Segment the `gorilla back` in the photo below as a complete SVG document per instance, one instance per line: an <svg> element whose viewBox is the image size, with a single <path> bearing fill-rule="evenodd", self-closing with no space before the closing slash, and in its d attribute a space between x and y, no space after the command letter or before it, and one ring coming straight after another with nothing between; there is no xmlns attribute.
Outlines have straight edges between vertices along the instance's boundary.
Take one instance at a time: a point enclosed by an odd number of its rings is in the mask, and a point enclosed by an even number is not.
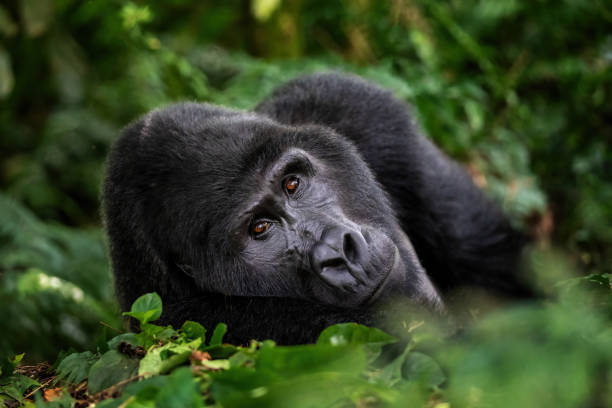
<svg viewBox="0 0 612 408"><path fill-rule="evenodd" d="M377 303L397 297L440 311L445 293L459 285L476 285L518 297L526 292L514 273L523 240L497 208L474 186L468 176L417 131L405 106L386 92L355 77L321 74L297 79L280 88L253 112L231 110L204 104L181 104L154 111L126 127L110 153L103 198L116 290L122 309L127 309L140 294L156 290L164 301L164 322L178 324L189 318L210 327L220 320L229 324L229 341L244 342L252 338L271 338L281 343L310 342L328 324L347 321L375 324Z"/></svg>

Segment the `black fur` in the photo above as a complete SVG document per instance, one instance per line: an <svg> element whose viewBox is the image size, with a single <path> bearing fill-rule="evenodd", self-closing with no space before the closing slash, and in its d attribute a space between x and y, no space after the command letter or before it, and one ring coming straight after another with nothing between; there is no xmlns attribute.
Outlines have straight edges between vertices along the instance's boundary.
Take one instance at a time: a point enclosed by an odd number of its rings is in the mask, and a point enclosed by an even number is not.
<svg viewBox="0 0 612 408"><path fill-rule="evenodd" d="M124 310L142 293L157 291L164 301L164 323L180 324L185 319L196 320L211 328L218 320L229 324L228 340L241 343L251 338L272 338L282 343L310 342L329 324L353 320L372 325L377 322L376 307L368 303L372 297L401 296L434 309L441 309L440 296L459 286L477 286L510 296L525 296L528 292L515 274L523 239L494 204L484 197L465 172L420 134L406 106L387 92L353 76L321 74L299 78L281 87L251 113L200 104L181 104L151 113L127 127L110 153L103 197L117 295ZM308 194L319 198L309 206L296 201L282 201L295 225L287 226L283 217L268 244L248 237L240 221L240 211L248 204L267 209L269 199L279 200L269 168L291 161L294 149L314 168L313 176L303 175ZM349 245L347 252L360 254L354 268L349 255L328 260L325 250L321 266L313 248L329 238L333 229L341 229L340 245ZM392 247L397 249L400 259L391 265L387 259ZM311 276L327 276L332 263L331 285ZM361 272L366 283L355 283L352 277ZM297 243L289 249L289 241L295 238ZM371 269L386 269L385 274Z"/></svg>

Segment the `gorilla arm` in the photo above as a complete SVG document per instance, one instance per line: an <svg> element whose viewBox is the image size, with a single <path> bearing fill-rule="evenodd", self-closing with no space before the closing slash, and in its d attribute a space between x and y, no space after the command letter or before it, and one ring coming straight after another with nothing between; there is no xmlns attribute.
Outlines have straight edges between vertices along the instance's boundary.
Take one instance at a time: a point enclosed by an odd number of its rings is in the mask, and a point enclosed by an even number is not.
<svg viewBox="0 0 612 408"><path fill-rule="evenodd" d="M243 344L250 339L273 339L279 344L303 344L315 342L322 330L333 324L345 322L356 322L367 325L378 324L384 320L382 311L367 309L340 309L303 300L287 298L226 296L216 293L210 293L165 305L161 321L162 324L172 324L179 327L184 320L198 321L211 331L219 321L226 323L229 329L223 341L235 344Z"/></svg>

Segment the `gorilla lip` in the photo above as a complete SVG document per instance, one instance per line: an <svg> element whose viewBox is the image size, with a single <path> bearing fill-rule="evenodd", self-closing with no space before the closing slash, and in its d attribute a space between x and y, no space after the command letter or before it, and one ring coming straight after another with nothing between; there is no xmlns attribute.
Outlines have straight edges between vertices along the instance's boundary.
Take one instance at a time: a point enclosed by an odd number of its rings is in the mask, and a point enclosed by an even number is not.
<svg viewBox="0 0 612 408"><path fill-rule="evenodd" d="M394 250L393 261L389 269L385 274L384 277L375 289L370 297L364 301L363 305L370 305L374 303L380 296L383 292L393 273L396 269L396 266L398 262L399 256L399 249L394 244Z"/></svg>

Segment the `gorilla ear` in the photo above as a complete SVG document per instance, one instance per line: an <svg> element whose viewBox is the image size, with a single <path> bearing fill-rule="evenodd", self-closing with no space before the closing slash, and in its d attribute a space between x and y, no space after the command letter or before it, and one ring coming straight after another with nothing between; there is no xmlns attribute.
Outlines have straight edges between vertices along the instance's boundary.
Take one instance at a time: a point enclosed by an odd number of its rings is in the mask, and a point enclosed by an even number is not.
<svg viewBox="0 0 612 408"><path fill-rule="evenodd" d="M183 264L176 264L177 267L188 276L192 278L194 278L194 275L193 268L191 265Z"/></svg>

